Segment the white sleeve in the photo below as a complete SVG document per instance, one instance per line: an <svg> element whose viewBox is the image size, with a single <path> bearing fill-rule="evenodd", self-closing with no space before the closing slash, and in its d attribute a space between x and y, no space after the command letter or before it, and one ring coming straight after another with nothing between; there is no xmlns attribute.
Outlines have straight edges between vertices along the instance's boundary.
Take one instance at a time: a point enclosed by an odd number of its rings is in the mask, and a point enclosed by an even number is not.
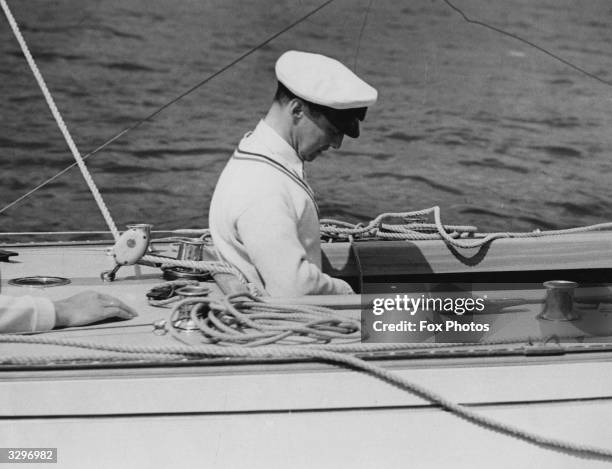
<svg viewBox="0 0 612 469"><path fill-rule="evenodd" d="M307 260L306 252L299 239L297 231L297 223L294 210L281 199L273 197L263 199L252 205L240 215L236 224L238 235L263 281L266 291L273 296L296 296L320 294L353 294L350 286L342 280L333 278L323 272L315 265Z"/></svg>
<svg viewBox="0 0 612 469"><path fill-rule="evenodd" d="M55 309L53 303L47 298L27 296L19 297L12 297L4 295L0 295L0 333L15 332L21 332L44 331L52 329L55 324Z"/></svg>

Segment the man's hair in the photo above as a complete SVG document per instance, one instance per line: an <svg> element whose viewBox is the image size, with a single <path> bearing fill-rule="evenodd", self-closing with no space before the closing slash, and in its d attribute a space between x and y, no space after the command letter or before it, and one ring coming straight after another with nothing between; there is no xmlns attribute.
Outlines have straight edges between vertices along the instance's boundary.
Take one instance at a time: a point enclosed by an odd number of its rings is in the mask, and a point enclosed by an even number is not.
<svg viewBox="0 0 612 469"><path fill-rule="evenodd" d="M276 92L274 96L274 101L281 104L285 104L292 100L296 98L300 100L307 105L310 111L316 114L321 114L325 112L328 108L311 102L299 97L292 92L283 84L279 80Z"/></svg>
<svg viewBox="0 0 612 469"><path fill-rule="evenodd" d="M293 99L298 97L293 93L284 85L279 81L277 85L277 89L274 97L274 101L279 103L284 104L288 102Z"/></svg>

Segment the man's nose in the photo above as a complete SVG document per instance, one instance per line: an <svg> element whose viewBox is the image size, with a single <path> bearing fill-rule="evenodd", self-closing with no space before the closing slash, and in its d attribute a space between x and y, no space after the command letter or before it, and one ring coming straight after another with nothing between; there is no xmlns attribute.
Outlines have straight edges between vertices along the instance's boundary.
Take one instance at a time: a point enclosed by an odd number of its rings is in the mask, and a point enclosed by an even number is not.
<svg viewBox="0 0 612 469"><path fill-rule="evenodd" d="M330 143L330 146L335 149L339 149L341 146L344 137L344 133L338 133L332 137L332 139Z"/></svg>

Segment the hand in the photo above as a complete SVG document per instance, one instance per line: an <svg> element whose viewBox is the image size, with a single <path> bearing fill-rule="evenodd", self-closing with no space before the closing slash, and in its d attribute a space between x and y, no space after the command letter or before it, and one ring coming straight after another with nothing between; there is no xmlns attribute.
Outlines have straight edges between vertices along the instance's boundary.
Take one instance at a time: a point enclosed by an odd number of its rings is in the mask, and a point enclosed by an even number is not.
<svg viewBox="0 0 612 469"><path fill-rule="evenodd" d="M137 316L137 313L127 305L115 297L93 291L85 291L73 296L54 302L56 317L56 327L68 327L85 325L104 320L109 318L116 317L123 319L131 319Z"/></svg>

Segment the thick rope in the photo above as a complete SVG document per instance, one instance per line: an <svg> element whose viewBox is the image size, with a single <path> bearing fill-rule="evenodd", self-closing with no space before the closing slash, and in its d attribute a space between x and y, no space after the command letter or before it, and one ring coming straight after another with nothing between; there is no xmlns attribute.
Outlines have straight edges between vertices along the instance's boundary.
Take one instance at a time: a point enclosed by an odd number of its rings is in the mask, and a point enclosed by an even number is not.
<svg viewBox="0 0 612 469"><path fill-rule="evenodd" d="M88 365L100 363L112 363L142 361L154 362L169 361L177 361L182 359L179 355L165 354L134 354L126 352L115 352L111 353L85 354L46 355L42 356L25 356L21 355L13 356L4 356L0 357L0 364L16 366L52 366L57 364L64 365L74 363L83 363Z"/></svg>
<svg viewBox="0 0 612 469"><path fill-rule="evenodd" d="M41 73L36 64L22 35L18 25L11 12L6 0L0 0L0 4L34 76L57 123L72 154L75 159L100 210L115 240L119 238L119 233L115 224L97 188L63 119L58 109Z"/></svg>
<svg viewBox="0 0 612 469"><path fill-rule="evenodd" d="M196 297L185 299L175 305L170 320L171 326L186 311L190 311L190 317L202 332L202 340L206 343L213 343L227 345L243 345L251 347L273 343L287 345L297 345L329 343L333 340L357 342L361 339L361 328L360 321L344 317L331 309L315 306L304 306L273 304L266 303L254 296L244 293L239 293L220 298ZM170 333L175 331L170 327Z"/></svg>
<svg viewBox="0 0 612 469"><path fill-rule="evenodd" d="M222 274L230 274L244 285L245 289L249 292L261 297L262 293L258 290L257 286L249 282L247 278L237 268L230 264L222 261L204 261L184 260L174 259L166 257L162 257L151 255L146 255L141 258L144 261L157 264L161 264L162 268L171 267L180 267L205 272L211 275Z"/></svg>
<svg viewBox="0 0 612 469"><path fill-rule="evenodd" d="M398 351L403 359L428 357L437 358L446 358L458 356L465 357L485 357L506 356L510 353L522 353L526 355L533 355L532 348L536 348L535 352L547 354L551 351L567 352L610 352L612 348L611 344L566 344L562 346L555 342L552 346L543 340L541 345L524 345L524 341L513 340L492 343L454 344L449 343L397 344L363 344L368 346L368 351L360 353L371 358L376 358L376 353L384 352L386 356L398 357ZM85 354L44 355L40 356L25 355L6 356L0 357L0 365L11 366L52 365L60 362L64 364L71 362L104 363L122 361L128 362L139 361L154 362L161 365L166 361L194 360L180 354L146 353L121 351L116 353ZM509 348L491 347L491 345L518 344L522 345ZM156 327L160 330L165 328L165 321L160 321L164 324L145 324ZM355 348L348 344L337 346L334 350L341 354L340 347ZM572 339L580 339L580 337L572 337ZM59 331L65 333L67 329Z"/></svg>
<svg viewBox="0 0 612 469"><path fill-rule="evenodd" d="M240 279L244 280L244 276L234 267L226 262L218 261L203 261L181 260L151 255L146 255L141 258L144 261L160 264L170 267L183 267L187 268L207 271L213 274L224 273L236 275Z"/></svg>
<svg viewBox="0 0 612 469"><path fill-rule="evenodd" d="M362 351L362 355L368 355L372 358L376 358L376 353L384 352L385 354L397 357L397 353L401 351L401 358L421 358L425 356L436 358L447 358L457 356L470 356L483 357L505 356L510 352L528 354L529 347L536 347L540 353L543 347L550 349L551 345L527 346L523 344L517 347L492 348L484 343L464 344L427 343L415 344L363 344L368 346L367 353ZM0 365L18 366L41 365L52 365L60 362L64 363L81 361L90 363L102 363L120 361L144 361L162 363L166 361L189 360L186 356L179 354L146 353L121 351L111 353L89 354L42 355L40 356L24 355L4 356L0 357ZM584 351L594 352L599 351L610 351L612 347L608 344L572 344L572 346L556 346L563 351L570 349L575 352ZM145 324L165 331L165 321L158 321L164 324ZM73 329L65 329L58 331L64 333ZM500 342L495 345L502 345L511 341ZM338 345L334 350L342 354ZM510 342L516 346L515 341ZM345 347L351 347L347 343ZM185 343L181 338L181 342Z"/></svg>
<svg viewBox="0 0 612 469"><path fill-rule="evenodd" d="M414 394L433 404L438 406L469 422L500 433L517 438L545 449L553 450L579 457L612 461L612 450L545 437L489 418L451 401L382 367L367 362L354 356L329 350L322 346L265 346L257 348L238 346L199 345L195 346L179 345L157 347L101 344L85 341L32 336L0 335L0 342L13 343L41 343L99 350L138 353L166 353L193 356L252 358L309 358L325 362L329 362L360 370Z"/></svg>
<svg viewBox="0 0 612 469"><path fill-rule="evenodd" d="M139 354L165 354L191 356L222 356L222 350L231 350L231 347L226 347L215 345L213 349L208 348L208 344L201 345L195 344L186 345L146 346L104 344L57 337L49 335L0 334L0 342L51 345L82 348L115 352ZM339 344L297 345L292 347L278 346L272 346L278 351L293 349L297 351L313 349L324 350L336 353L353 353L357 354L383 352L393 353L410 350L449 349L460 347L475 351L480 347L487 347L493 345L515 344L521 342L532 344L538 343L549 344L551 341L534 338L527 338L523 340L497 341L459 344L455 343L423 343L407 344L385 343L359 343ZM608 352L612 351L612 345L608 343L581 344L563 344L563 350L580 350ZM262 348L236 347L251 350L265 350ZM265 358L266 354L262 353L258 358ZM578 340L584 337L570 337ZM292 358L296 355L288 355L288 358ZM557 346L556 342L552 345Z"/></svg>
<svg viewBox="0 0 612 469"><path fill-rule="evenodd" d="M349 236L388 239L411 240L441 239L454 247L468 249L479 248L496 239L505 238L526 238L556 236L612 229L612 222L597 224L588 226L557 230L525 232L506 232L492 233L482 236L475 232L474 227L458 226L444 226L441 221L440 209L437 205L423 210L407 212L387 213L381 214L364 226L326 219L322 220L321 232L322 236L345 238ZM392 225L382 223L385 218L404 218L417 217L430 214L434 215L434 225L424 224L423 229L416 228L414 224L395 225L395 228L391 228ZM423 230L427 231L434 227L437 233L422 233ZM459 238L471 237L469 240ZM453 230L450 234L448 230Z"/></svg>

